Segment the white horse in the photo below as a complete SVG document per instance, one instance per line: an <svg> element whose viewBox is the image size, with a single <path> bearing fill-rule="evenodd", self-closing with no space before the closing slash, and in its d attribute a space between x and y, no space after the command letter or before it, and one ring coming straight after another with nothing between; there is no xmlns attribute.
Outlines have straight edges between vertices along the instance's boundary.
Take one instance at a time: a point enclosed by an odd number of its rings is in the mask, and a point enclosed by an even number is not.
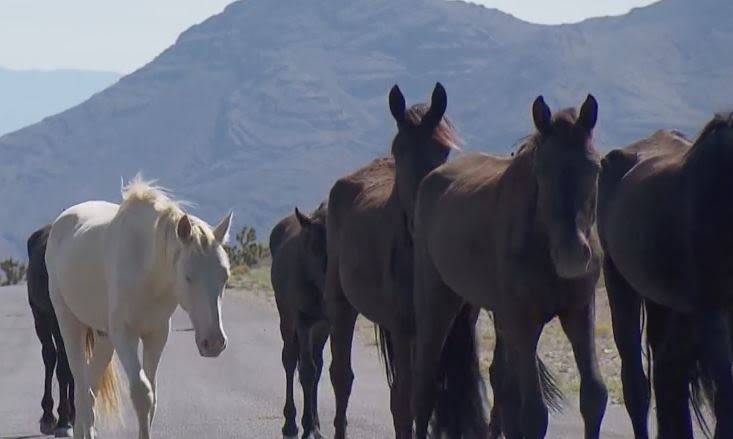
<svg viewBox="0 0 733 439"><path fill-rule="evenodd" d="M171 315L178 304L188 313L195 331L195 340L201 356L216 357L225 349L227 339L221 323L221 296L229 274L229 261L222 245L226 240L232 216L231 212L213 229L200 219L188 214L160 188L136 176L122 191L123 203L119 205L100 201L85 202L66 209L53 223L46 252L50 295L59 323L75 382L76 419L74 425L74 438L91 439L95 437L95 398L107 412L118 413L116 383L112 356L115 350L128 378L131 399L138 418L140 439L148 439L157 401L156 372L169 332ZM140 339L143 345L142 363L137 354Z"/></svg>

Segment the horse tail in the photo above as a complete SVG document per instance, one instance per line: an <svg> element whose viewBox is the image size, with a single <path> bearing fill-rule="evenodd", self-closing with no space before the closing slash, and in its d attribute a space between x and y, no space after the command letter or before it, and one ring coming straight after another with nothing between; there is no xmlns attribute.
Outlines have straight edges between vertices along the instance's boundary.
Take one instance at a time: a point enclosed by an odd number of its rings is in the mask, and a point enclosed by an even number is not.
<svg viewBox="0 0 733 439"><path fill-rule="evenodd" d="M543 399L548 408L555 412L559 412L562 410L564 401L564 395L557 383L556 379L551 372L538 356L537 360L538 362L538 369Z"/></svg>
<svg viewBox="0 0 733 439"><path fill-rule="evenodd" d="M692 368L692 372L690 376L690 386L691 390L689 400L691 405L697 422L706 439L711 437L711 430L703 413L703 406L710 405L714 401L715 389L714 379L709 372L709 369L705 367L704 361L697 359Z"/></svg>
<svg viewBox="0 0 733 439"><path fill-rule="evenodd" d="M115 361L111 359L101 376L97 388L98 390L95 395L95 407L99 408L100 414L103 419L112 423L117 424L121 422L119 403L118 380L118 373ZM93 355L95 340L93 332L91 328L87 328L85 340L85 351L87 360L91 359Z"/></svg>
<svg viewBox="0 0 733 439"><path fill-rule="evenodd" d="M389 331L379 325L375 324L374 326L376 343L378 348L379 355L383 362L384 362L387 381L390 388L394 386L395 371L394 362L394 351Z"/></svg>
<svg viewBox="0 0 733 439"><path fill-rule="evenodd" d="M438 378L439 386L432 423L432 436L441 438L444 433L450 437L487 437L489 433L489 424L487 418L488 403L485 386L479 367L475 322L472 308L466 304L457 316L445 343Z"/></svg>

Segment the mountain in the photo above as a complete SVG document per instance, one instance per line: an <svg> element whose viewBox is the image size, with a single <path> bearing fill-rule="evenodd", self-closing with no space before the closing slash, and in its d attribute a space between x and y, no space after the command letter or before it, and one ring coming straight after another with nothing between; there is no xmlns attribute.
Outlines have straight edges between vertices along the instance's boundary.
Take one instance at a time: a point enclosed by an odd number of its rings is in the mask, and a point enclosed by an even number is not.
<svg viewBox="0 0 733 439"><path fill-rule="evenodd" d="M714 112L733 105L733 58L729 49L733 36L733 2L722 0L664 0L620 17L597 18L570 25L546 26L527 23L499 11L457 1L429 0L363 0L355 3L338 0L244 0L233 3L221 13L189 29L153 61L78 106L0 139L0 254L23 254L23 241L34 227L50 220L69 204L93 198L119 200L120 175L129 178L139 170L198 206L193 211L212 223L233 207L237 226L254 225L264 239L275 220L297 205L308 209L324 198L334 179L376 155L387 153L395 127L388 114L387 91L398 82L411 103L426 100L436 80L448 89L448 114L460 130L467 150L506 152L532 128L528 109L535 96L542 93L552 108L580 104L589 91L597 97L601 108L595 142L602 149L629 142L662 127L678 128L693 137Z"/></svg>
<svg viewBox="0 0 733 439"><path fill-rule="evenodd" d="M77 70L53 70L49 71L27 70L11 70L0 67L0 135L14 131L41 120L46 116L58 113L82 102L94 93L102 90L113 84L122 76L118 73Z"/></svg>

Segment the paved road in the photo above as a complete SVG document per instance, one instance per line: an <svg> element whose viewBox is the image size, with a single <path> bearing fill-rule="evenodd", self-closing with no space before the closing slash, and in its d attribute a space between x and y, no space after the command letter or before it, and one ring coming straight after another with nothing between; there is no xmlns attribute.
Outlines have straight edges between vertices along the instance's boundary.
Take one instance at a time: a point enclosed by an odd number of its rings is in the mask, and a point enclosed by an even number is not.
<svg viewBox="0 0 733 439"><path fill-rule="evenodd" d="M178 310L174 316L173 328L159 371L159 404L153 431L156 438L280 438L281 416L284 394L283 372L280 362L280 343L276 310L268 299L239 291L226 293L224 304L224 325L229 338L228 348L216 359L201 359L196 351L187 316ZM37 421L41 414L40 401L42 390L42 361L40 357L40 345L34 335L32 319L26 300L25 286L0 288L0 439L38 438ZM393 437L387 389L383 372L374 347L366 345L366 340L355 340L353 360L356 377L349 409L349 431L352 439ZM552 417L548 438L582 438L582 422L576 408L568 407L563 414ZM602 438L631 438L629 423L622 408L613 405L606 414ZM102 437L111 439L136 437L136 423L125 389L123 392L125 426L114 429L100 427ZM327 438L334 433L330 426L334 412L333 394L328 377L325 373L320 386L320 411ZM302 396L298 393L296 403L301 407ZM325 360L331 361L327 351Z"/></svg>

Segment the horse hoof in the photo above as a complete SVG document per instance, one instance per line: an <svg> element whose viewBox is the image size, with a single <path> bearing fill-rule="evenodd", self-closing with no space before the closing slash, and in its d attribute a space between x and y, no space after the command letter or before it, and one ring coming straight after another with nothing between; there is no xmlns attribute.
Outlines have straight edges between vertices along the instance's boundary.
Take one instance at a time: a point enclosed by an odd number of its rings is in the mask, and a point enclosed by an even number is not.
<svg viewBox="0 0 733 439"><path fill-rule="evenodd" d="M298 435L297 434L293 435L289 435L283 434L283 439L298 439Z"/></svg>
<svg viewBox="0 0 733 439"><path fill-rule="evenodd" d="M42 434L48 435L53 434L57 422L55 418L42 418L39 423L40 425L40 430Z"/></svg>
<svg viewBox="0 0 733 439"><path fill-rule="evenodd" d="M73 431L71 427L67 426L62 426L64 427L59 427L55 429L54 434L54 436L58 438L63 437L72 437L73 435Z"/></svg>

